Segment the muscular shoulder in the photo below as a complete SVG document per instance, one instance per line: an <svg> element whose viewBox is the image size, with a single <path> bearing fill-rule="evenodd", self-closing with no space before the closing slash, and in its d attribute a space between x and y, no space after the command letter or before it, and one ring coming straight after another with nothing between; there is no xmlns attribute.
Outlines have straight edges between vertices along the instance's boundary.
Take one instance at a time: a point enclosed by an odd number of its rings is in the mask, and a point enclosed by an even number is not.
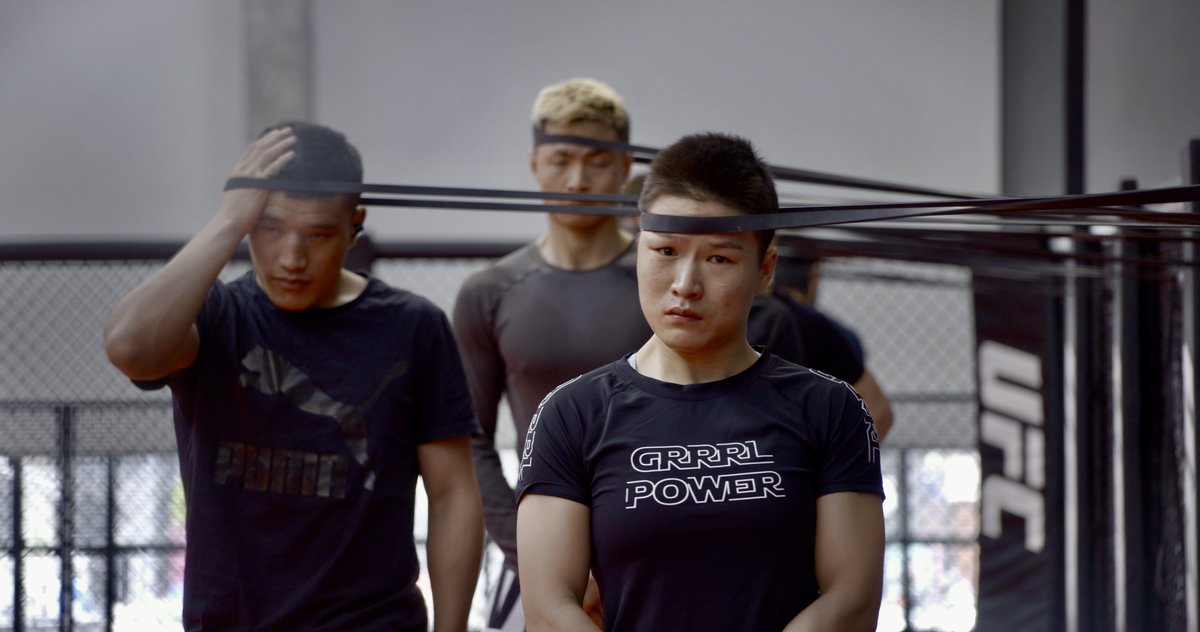
<svg viewBox="0 0 1200 632"><path fill-rule="evenodd" d="M815 369L795 364L785 359L776 356L764 372L764 376L774 390L787 399L797 404L811 405L815 403L835 402L857 397L852 387L841 379Z"/></svg>
<svg viewBox="0 0 1200 632"><path fill-rule="evenodd" d="M498 307L505 294L537 273L539 269L540 259L535 253L533 244L528 244L507 255L489 266L470 275L460 287L455 302L453 317L455 329L472 329L480 327L490 327L489 323L494 320Z"/></svg>
<svg viewBox="0 0 1200 632"><path fill-rule="evenodd" d="M466 279L459 293L460 297L467 295L479 295L500 294L541 271L544 265L536 253L535 247L532 243L524 246L503 257L487 267L472 274Z"/></svg>
<svg viewBox="0 0 1200 632"><path fill-rule="evenodd" d="M572 441L587 441L587 437L595 437L598 428L606 417L606 410L614 399L613 394L622 387L622 381L616 369L616 363L611 363L570 379L551 390L540 402L526 431L525 460L527 460L541 430L549 424L551 434L566 437L573 437Z"/></svg>
<svg viewBox="0 0 1200 632"><path fill-rule="evenodd" d="M539 404L539 408L551 403L558 405L566 404L570 409L590 408L597 404L603 404L611 400L612 394L627 387L627 383L620 377L615 361L604 365L566 381L550 391ZM624 362L623 359L616 362Z"/></svg>
<svg viewBox="0 0 1200 632"><path fill-rule="evenodd" d="M787 305L796 319L801 328L801 332L813 336L840 335L832 320L826 316L816 308L809 304L793 301L789 301Z"/></svg>

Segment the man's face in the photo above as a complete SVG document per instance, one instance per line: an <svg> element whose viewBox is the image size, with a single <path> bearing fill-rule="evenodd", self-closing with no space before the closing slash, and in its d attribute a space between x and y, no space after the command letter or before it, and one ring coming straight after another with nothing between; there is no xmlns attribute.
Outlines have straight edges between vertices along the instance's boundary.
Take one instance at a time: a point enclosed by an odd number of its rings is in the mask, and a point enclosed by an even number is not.
<svg viewBox="0 0 1200 632"><path fill-rule="evenodd" d="M278 308L291 311L332 306L336 304L340 289L341 271L347 250L353 245L355 236L353 225L362 221L366 211L351 207L345 196L335 196L306 198L292 197L282 192L271 192L260 220L250 234L250 252L258 284Z"/></svg>
<svg viewBox="0 0 1200 632"><path fill-rule="evenodd" d="M632 156L614 151L565 143L543 143L534 148L530 155L530 168L542 192L588 193L614 195L619 194L629 172L632 161ZM617 133L612 127L596 122L585 121L573 123L547 123L544 128L545 134L577 136L606 141L618 141ZM559 213L551 215L551 221L565 224L571 227L586 228L604 217ZM589 203L564 201L548 201L554 204L585 205Z"/></svg>
<svg viewBox="0 0 1200 632"><path fill-rule="evenodd" d="M746 342L747 319L753 296L769 287L777 255L773 247L760 262L758 254L758 243L753 232L690 234L643 231L639 237L637 268L639 299L644 316L657 337L675 351L690 354L714 353ZM655 199L647 210L657 214L695 216L718 216L737 215L736 211L717 202L698 202L689 198L665 195Z"/></svg>

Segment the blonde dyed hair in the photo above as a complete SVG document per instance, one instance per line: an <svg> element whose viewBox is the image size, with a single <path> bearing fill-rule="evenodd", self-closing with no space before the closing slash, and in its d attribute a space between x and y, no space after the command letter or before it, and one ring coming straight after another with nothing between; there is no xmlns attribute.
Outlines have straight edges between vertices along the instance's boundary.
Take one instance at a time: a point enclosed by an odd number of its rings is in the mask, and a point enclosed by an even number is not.
<svg viewBox="0 0 1200 632"><path fill-rule="evenodd" d="M534 103L532 117L535 132L543 132L547 123L568 124L582 122L594 122L606 125L612 128L621 142L629 142L630 117L619 94L606 83L591 78L575 78L545 87L540 91Z"/></svg>

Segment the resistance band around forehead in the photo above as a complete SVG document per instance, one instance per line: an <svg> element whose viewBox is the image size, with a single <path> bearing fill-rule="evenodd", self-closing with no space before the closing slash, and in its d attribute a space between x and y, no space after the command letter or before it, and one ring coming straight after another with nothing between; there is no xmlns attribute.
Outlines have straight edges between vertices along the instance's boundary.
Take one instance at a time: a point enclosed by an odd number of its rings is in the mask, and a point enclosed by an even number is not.
<svg viewBox="0 0 1200 632"><path fill-rule="evenodd" d="M573 135L555 134L548 134L536 128L533 133L533 143L535 147L545 144L553 144L557 143L579 145L612 151L633 154L638 162L648 162L661 150L651 147L634 145L616 141L608 141Z"/></svg>
<svg viewBox="0 0 1200 632"><path fill-rule="evenodd" d="M1070 215L1099 215L1150 222L1158 222L1182 226L1200 226L1200 215L1154 212L1124 208L1106 208L1115 205L1139 205L1190 202L1200 202L1200 185L1092 194L1049 197L974 199L965 204L961 201L942 201L801 207L785 208L773 213L703 217L642 213L641 230L687 234L739 232L796 228L946 215L977 214L1039 213L1054 211Z"/></svg>

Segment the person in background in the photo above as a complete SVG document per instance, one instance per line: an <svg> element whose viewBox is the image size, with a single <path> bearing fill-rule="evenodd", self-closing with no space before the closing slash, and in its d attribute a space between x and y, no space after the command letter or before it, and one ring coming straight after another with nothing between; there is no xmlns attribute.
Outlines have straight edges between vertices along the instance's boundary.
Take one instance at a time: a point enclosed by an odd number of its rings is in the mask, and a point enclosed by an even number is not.
<svg viewBox="0 0 1200 632"><path fill-rule="evenodd" d="M813 269L801 261L794 261L781 257L777 266L773 288L755 301L750 312L751 342L765 342L786 359L831 375L852 385L866 403L875 422L881 441L890 432L894 419L890 401L864 361L862 347L856 335L814 307L816 282L808 273ZM789 355L789 347L779 344L770 345L769 338L785 334L771 333L766 324L777 320L778 315L773 313L781 308L794 320L794 330L800 337L799 354ZM754 339L756 334L763 336L761 340Z"/></svg>
<svg viewBox="0 0 1200 632"><path fill-rule="evenodd" d="M170 387L174 400L175 426L187 510L183 621L187 630L428 630L426 605L416 582L421 569L413 537L415 486L419 474L429 498L428 559L436 631L464 631L478 573L483 534L480 500L468 440L477 427L455 342L446 316L426 299L344 269L345 257L366 217L356 194L304 194L240 187L226 191L212 220L160 269L121 299L105 322L104 343L110 361L142 389ZM359 152L339 132L311 123L295 122L272 127L247 147L232 176L308 181L363 182ZM220 282L217 276L247 235L253 269L231 283Z"/></svg>
<svg viewBox="0 0 1200 632"><path fill-rule="evenodd" d="M617 358L640 345L650 333L637 301L634 235L622 229L616 216L549 212L545 231L534 241L468 278L460 289L453 311L453 323L482 432L474 441L475 466L482 492L488 534L505 555L505 563L489 594L488 629L508 632L525 629L517 571L516 504L512 487L504 475L495 441L501 398L506 396L518 439L517 454L521 453L526 430L538 403L559 383ZM529 168L541 192L619 194L633 163L631 154L577 143L542 140L545 135L565 135L601 141L628 143L631 119L621 97L606 83L578 77L544 87L534 100L532 122L535 143L529 155ZM593 593L587 603L597 609L600 600ZM580 202L549 201L553 203L588 205Z"/></svg>

